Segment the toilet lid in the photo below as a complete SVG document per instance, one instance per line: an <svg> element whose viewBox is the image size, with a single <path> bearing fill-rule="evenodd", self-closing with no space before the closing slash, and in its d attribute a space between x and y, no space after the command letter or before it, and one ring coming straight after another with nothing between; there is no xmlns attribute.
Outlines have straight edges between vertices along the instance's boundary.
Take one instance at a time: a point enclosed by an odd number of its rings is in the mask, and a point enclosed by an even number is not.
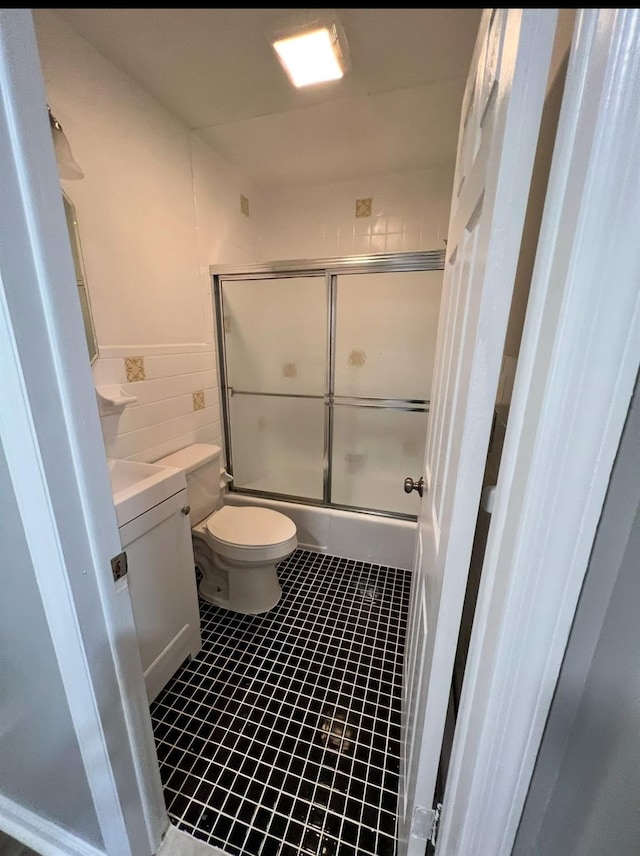
<svg viewBox="0 0 640 856"><path fill-rule="evenodd" d="M220 510L214 513L207 522L207 529L211 536L221 541L231 544L254 547L260 547L285 542L296 535L296 527L292 520L280 513L272 510L255 507L249 507L223 506Z"/></svg>

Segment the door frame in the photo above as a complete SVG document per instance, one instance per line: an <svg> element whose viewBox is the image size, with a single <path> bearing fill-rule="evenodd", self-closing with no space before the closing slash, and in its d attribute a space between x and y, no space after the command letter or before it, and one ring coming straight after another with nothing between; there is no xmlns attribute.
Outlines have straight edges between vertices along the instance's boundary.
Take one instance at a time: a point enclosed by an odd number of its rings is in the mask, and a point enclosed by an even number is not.
<svg viewBox="0 0 640 856"><path fill-rule="evenodd" d="M580 10L575 55L566 84L578 103L563 111L541 243L545 250L537 262L499 482L489 542L454 746L438 853L468 853L482 835L482 851L508 855L520 816L640 360L636 275L640 267L637 242L627 239L640 211L628 170L640 162L640 133L630 114L640 95L633 34L639 23L639 10ZM8 462L16 488L77 729L89 725L100 738L87 769L108 853L150 853L158 848L153 833L159 778L143 696L142 674L129 659L132 649L117 638L122 619L117 613L108 561L117 549L117 533L91 375L76 357L84 349L81 317L70 293L73 271L46 114L44 92L30 10L14 9L0 11L0 118L12 131L0 149L1 186L15 188L15 209L8 246L15 247L0 272L5 289L18 276L23 295L0 301L6 335L0 336L0 369L10 385L12 419L1 424ZM567 565L557 585L541 585L532 598L533 581L545 563L524 550L540 544L540 520L552 526L543 552L550 566ZM559 415L580 418L573 401L588 388L589 416L572 435L561 436ZM594 336L587 307L598 307L598 322L606 327L611 355ZM602 282L610 284L612 270L619 274L620 302L601 300ZM527 636L528 646L521 646L523 622L536 619L549 631ZM590 97L593 75L606 79L605 97L596 103ZM558 275L568 273L560 301L557 291ZM587 384L584 367L593 368L598 381ZM83 592L94 587L99 597L88 604ZM18 818L11 834L27 836ZM583 503L572 502L573 491L582 488ZM55 546L54 561L43 553L47 545ZM45 523L33 510L37 503L46 514ZM60 609L72 623L61 628ZM606 57L600 41L610 35ZM68 502L70 489L78 498L78 504ZM60 841L58 852L74 852ZM20 347L25 338L39 347ZM73 568L85 568L79 582ZM45 853L57 852L50 840Z"/></svg>
<svg viewBox="0 0 640 856"><path fill-rule="evenodd" d="M640 98L637 40L640 9L583 9L578 11L545 207L483 569L445 795L437 853L449 855L482 852L505 856L511 853L576 608L640 363L640 249L634 227L640 220L640 196L637 192L640 157L640 123L635 106Z"/></svg>
<svg viewBox="0 0 640 856"><path fill-rule="evenodd" d="M449 230L443 304L438 331L433 403L423 469L426 492L421 504L407 643L409 658L405 675L405 758L400 770L404 785L400 795L401 812L399 818L401 853L422 854L433 818L445 723L451 695L452 676L477 518L513 288L551 60L558 9L484 10L464 96Z"/></svg>
<svg viewBox="0 0 640 856"><path fill-rule="evenodd" d="M157 851L168 825L130 602L117 597L109 559L121 551L95 394L76 289L74 269L46 106L46 99L31 9L4 9L0 11L0 184L2 191L0 254L0 435L70 713L107 854L145 856ZM28 808L1 797L0 826L40 853L86 853L99 851Z"/></svg>

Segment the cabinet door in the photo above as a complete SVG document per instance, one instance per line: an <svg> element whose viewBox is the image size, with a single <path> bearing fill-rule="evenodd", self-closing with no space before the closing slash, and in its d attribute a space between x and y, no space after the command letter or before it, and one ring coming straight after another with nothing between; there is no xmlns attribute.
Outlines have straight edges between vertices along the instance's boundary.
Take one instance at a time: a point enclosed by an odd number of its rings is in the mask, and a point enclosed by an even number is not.
<svg viewBox="0 0 640 856"><path fill-rule="evenodd" d="M187 505L187 490L182 490L119 529L123 548L127 552L128 570L127 580L136 627L137 636L149 701L154 699L186 658L197 654L201 647L200 622L189 516L183 512Z"/></svg>

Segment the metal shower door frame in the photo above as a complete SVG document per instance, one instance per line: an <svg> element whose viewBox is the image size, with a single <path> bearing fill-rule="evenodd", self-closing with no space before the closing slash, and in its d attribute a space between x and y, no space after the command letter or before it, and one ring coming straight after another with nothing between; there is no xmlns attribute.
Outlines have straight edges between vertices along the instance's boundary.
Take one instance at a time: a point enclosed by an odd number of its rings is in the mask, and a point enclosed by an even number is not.
<svg viewBox="0 0 640 856"><path fill-rule="evenodd" d="M372 408L405 412L429 412L429 401L421 399L381 398L362 396L339 396L335 395L337 302L337 277L342 274L385 273L444 270L445 250L422 252L414 252L333 258L278 261L243 266L239 265L211 266L212 290L216 323L216 343L218 362L220 411L222 420L224 449L228 473L233 474L233 453L231 439L230 399L234 395L256 395L268 397L296 398L322 400L324 407L323 494L322 500L232 486L233 491L283 501L294 501L303 504L400 519L417 520L416 515L339 504L331 501L332 480L334 407ZM229 387L224 322L224 308L223 285L233 281L282 279L305 276L324 276L327 296L327 322L325 380L325 391L323 395L257 392L252 390L237 390Z"/></svg>

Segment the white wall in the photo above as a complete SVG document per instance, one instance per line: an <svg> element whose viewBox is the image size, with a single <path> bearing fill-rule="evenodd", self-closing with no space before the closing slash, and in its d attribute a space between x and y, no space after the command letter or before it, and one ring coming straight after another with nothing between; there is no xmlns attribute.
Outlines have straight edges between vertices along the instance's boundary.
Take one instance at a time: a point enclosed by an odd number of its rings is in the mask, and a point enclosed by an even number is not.
<svg viewBox="0 0 640 856"><path fill-rule="evenodd" d="M3 552L2 593L0 600L0 734L0 795L72 832L80 838L102 849L102 839L56 657L35 577L33 566L2 447L0 448L0 540Z"/></svg>
<svg viewBox="0 0 640 856"><path fill-rule="evenodd" d="M204 328L199 296L198 265L188 130L51 11L35 9L34 16L47 97L70 142L74 156L86 175L83 180L62 182L76 207L98 340L101 345L145 345L204 341Z"/></svg>
<svg viewBox="0 0 640 856"><path fill-rule="evenodd" d="M251 262L255 260L258 234L253 208L257 198L257 192L246 178L193 133L190 138L192 152L195 193L196 219L200 272L209 285L209 265ZM249 216L241 211L241 195L247 199L249 204ZM211 312L211 303L207 308Z"/></svg>
<svg viewBox="0 0 640 856"><path fill-rule="evenodd" d="M100 355L94 366L95 384L120 383L139 400L120 415L102 418L107 455L111 457L154 460L190 442L221 442L208 265L254 258L254 223L240 211L240 193L251 197L251 186L129 77L118 69L50 10L35 10L34 16L47 97L70 142L74 156L86 175L83 180L62 182L75 205ZM125 358L143 358L143 379L127 382Z"/></svg>
<svg viewBox="0 0 640 856"><path fill-rule="evenodd" d="M107 456L153 461L191 442L221 442L221 433L209 264L243 264L261 260L442 249L448 224L452 168L373 177L362 180L276 192L259 192L235 169L49 9L39 9L34 15L48 99L68 138L86 178L62 184L75 205L99 349L93 372L95 385L118 384L138 399L120 414L101 417ZM371 198L371 216L355 217L356 199ZM241 195L248 200L249 216L241 210Z"/></svg>
<svg viewBox="0 0 640 856"><path fill-rule="evenodd" d="M260 196L258 214L260 230L259 259L264 260L332 257L376 253L442 249L447 234L454 166L452 161L451 166L417 172L377 176L355 181L266 192ZM355 217L356 199L370 199L372 203L372 214L368 217Z"/></svg>
<svg viewBox="0 0 640 856"><path fill-rule="evenodd" d="M619 856L636 856L640 845L640 766L638 762L640 726L640 624L637 619L640 608L640 481L640 407L638 383L617 456L583 588L512 856L597 856L604 853Z"/></svg>

